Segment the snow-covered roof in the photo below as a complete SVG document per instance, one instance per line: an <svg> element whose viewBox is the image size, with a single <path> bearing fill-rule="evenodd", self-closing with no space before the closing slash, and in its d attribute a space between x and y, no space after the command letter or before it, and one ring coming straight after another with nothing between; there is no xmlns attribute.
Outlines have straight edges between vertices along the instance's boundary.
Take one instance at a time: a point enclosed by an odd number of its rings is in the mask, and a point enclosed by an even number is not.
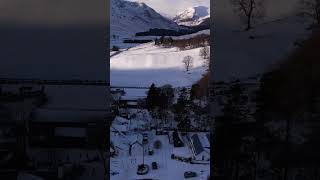
<svg viewBox="0 0 320 180"><path fill-rule="evenodd" d="M130 122L129 121L129 120L119 116L116 116L114 120L113 119L113 123L118 124L122 124Z"/></svg>
<svg viewBox="0 0 320 180"><path fill-rule="evenodd" d="M206 136L210 144L210 134L208 134L210 133L206 134Z"/></svg>
<svg viewBox="0 0 320 180"><path fill-rule="evenodd" d="M210 138L210 134L205 132L200 132L196 133L192 133L190 137L191 137L191 139L196 156L204 151L209 153L210 149L210 140L209 141L208 137Z"/></svg>
<svg viewBox="0 0 320 180"><path fill-rule="evenodd" d="M127 124L114 124L116 123L112 124L111 129L111 131L123 132L127 132L128 131L128 127Z"/></svg>
<svg viewBox="0 0 320 180"><path fill-rule="evenodd" d="M142 144L143 138L144 137L140 134L136 134L132 136L127 137L129 138L128 139L132 145L132 143L133 143L137 143L135 142Z"/></svg>
<svg viewBox="0 0 320 180"><path fill-rule="evenodd" d="M56 127L54 131L55 136L70 137L87 137L87 129L85 128L69 127Z"/></svg>
<svg viewBox="0 0 320 180"><path fill-rule="evenodd" d="M197 132L199 133L196 133L202 146L202 147L206 148L210 148L210 141L208 139L207 135L210 135L207 133L201 132Z"/></svg>
<svg viewBox="0 0 320 180"><path fill-rule="evenodd" d="M192 155L192 153L191 153L189 148L186 146L182 147L179 147L173 148L173 154L178 155L176 156L181 156L187 158L191 157Z"/></svg>
<svg viewBox="0 0 320 180"><path fill-rule="evenodd" d="M192 143L194 148L195 154L197 155L204 151L204 147L203 147L199 138L198 134L195 134L191 136Z"/></svg>
<svg viewBox="0 0 320 180"><path fill-rule="evenodd" d="M125 96L124 94L121 98L121 100L136 100L146 98L148 89L132 89L127 88L123 89L125 90Z"/></svg>
<svg viewBox="0 0 320 180"><path fill-rule="evenodd" d="M129 105L137 105L139 103L135 102L129 101L126 103Z"/></svg>

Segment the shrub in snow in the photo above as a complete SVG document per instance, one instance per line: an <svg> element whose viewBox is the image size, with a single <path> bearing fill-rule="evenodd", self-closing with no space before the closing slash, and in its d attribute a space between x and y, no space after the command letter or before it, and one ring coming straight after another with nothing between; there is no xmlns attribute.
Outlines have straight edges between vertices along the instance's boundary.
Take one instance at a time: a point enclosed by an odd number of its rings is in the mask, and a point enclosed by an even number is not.
<svg viewBox="0 0 320 180"><path fill-rule="evenodd" d="M160 149L162 144L161 145L161 141L159 140L158 140L154 142L154 148L156 149Z"/></svg>
<svg viewBox="0 0 320 180"><path fill-rule="evenodd" d="M199 55L204 59L209 59L210 57L210 48L207 46L203 47L202 47L199 52Z"/></svg>

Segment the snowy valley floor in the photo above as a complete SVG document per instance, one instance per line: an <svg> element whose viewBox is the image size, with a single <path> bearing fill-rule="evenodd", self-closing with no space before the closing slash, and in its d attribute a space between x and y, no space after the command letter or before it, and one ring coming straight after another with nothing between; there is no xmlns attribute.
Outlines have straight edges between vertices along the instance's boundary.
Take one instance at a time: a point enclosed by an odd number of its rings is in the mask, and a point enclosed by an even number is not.
<svg viewBox="0 0 320 180"><path fill-rule="evenodd" d="M136 86L149 87L153 82L158 86L169 84L175 87L191 86L194 83L200 79L205 72L204 61L199 55L200 48L197 48L189 50L181 51L176 48L167 48L155 46L153 42L139 45L112 56L110 64L111 76L111 84L114 86ZM183 58L189 55L193 57L193 68L187 73L182 62Z"/></svg>

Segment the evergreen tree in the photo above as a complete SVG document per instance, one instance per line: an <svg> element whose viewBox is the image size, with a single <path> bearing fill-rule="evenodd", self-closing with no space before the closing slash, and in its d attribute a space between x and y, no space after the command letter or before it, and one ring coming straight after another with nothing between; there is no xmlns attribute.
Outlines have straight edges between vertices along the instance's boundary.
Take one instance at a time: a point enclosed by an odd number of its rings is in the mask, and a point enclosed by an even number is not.
<svg viewBox="0 0 320 180"><path fill-rule="evenodd" d="M189 129L190 129L190 123L191 125L189 114L190 113L189 108L188 106L190 102L188 96L188 92L186 88L182 88L180 91L180 92L179 96L177 100L177 104L175 106L175 113L176 111L175 119L178 123L178 128L185 131Z"/></svg>
<svg viewBox="0 0 320 180"><path fill-rule="evenodd" d="M191 125L190 116L189 118L188 114L189 113L185 111L185 114L183 114L178 123L177 127L182 131L187 132L189 129L190 131Z"/></svg>
<svg viewBox="0 0 320 180"><path fill-rule="evenodd" d="M199 90L199 84L193 84L191 88L190 95L190 100L193 100L197 98L197 93Z"/></svg>
<svg viewBox="0 0 320 180"><path fill-rule="evenodd" d="M181 119L179 118L182 113L184 113L185 110L188 103L189 103L188 99L187 90L186 88L182 88L180 91L179 97L177 98L177 102L174 107L174 109L177 115L177 119Z"/></svg>
<svg viewBox="0 0 320 180"><path fill-rule="evenodd" d="M146 104L148 109L151 110L153 110L157 105L159 98L159 92L155 85L156 84L152 84L149 89L146 100Z"/></svg>
<svg viewBox="0 0 320 180"><path fill-rule="evenodd" d="M161 109L165 109L169 107L173 102L174 96L174 90L171 85L166 85L162 86L159 90L160 90L159 95L159 106Z"/></svg>

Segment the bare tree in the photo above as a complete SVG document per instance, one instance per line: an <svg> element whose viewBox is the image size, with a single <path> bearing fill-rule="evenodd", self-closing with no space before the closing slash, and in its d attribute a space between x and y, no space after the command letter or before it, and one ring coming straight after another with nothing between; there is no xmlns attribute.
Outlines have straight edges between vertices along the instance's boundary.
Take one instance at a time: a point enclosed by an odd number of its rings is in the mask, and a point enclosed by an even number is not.
<svg viewBox="0 0 320 180"><path fill-rule="evenodd" d="M201 48L199 54L205 61L204 62L205 67L209 67L210 55L210 48L208 46L204 46L206 47Z"/></svg>
<svg viewBox="0 0 320 180"><path fill-rule="evenodd" d="M184 61L182 61L185 66L186 71L189 71L193 66L193 58L190 56L185 56L183 60Z"/></svg>
<svg viewBox="0 0 320 180"><path fill-rule="evenodd" d="M312 23L319 25L320 23L320 0L300 0L301 10L301 15L303 16L310 17L314 22Z"/></svg>
<svg viewBox="0 0 320 180"><path fill-rule="evenodd" d="M210 55L210 50L208 46L204 46L206 47L201 48L199 54L202 58L203 56L203 59L209 59Z"/></svg>
<svg viewBox="0 0 320 180"><path fill-rule="evenodd" d="M259 19L263 18L264 14L264 0L231 0L231 3L235 6L235 10L239 15L241 19L242 17L245 24L246 24L246 28L245 30L247 31L253 28L252 24L258 19Z"/></svg>

